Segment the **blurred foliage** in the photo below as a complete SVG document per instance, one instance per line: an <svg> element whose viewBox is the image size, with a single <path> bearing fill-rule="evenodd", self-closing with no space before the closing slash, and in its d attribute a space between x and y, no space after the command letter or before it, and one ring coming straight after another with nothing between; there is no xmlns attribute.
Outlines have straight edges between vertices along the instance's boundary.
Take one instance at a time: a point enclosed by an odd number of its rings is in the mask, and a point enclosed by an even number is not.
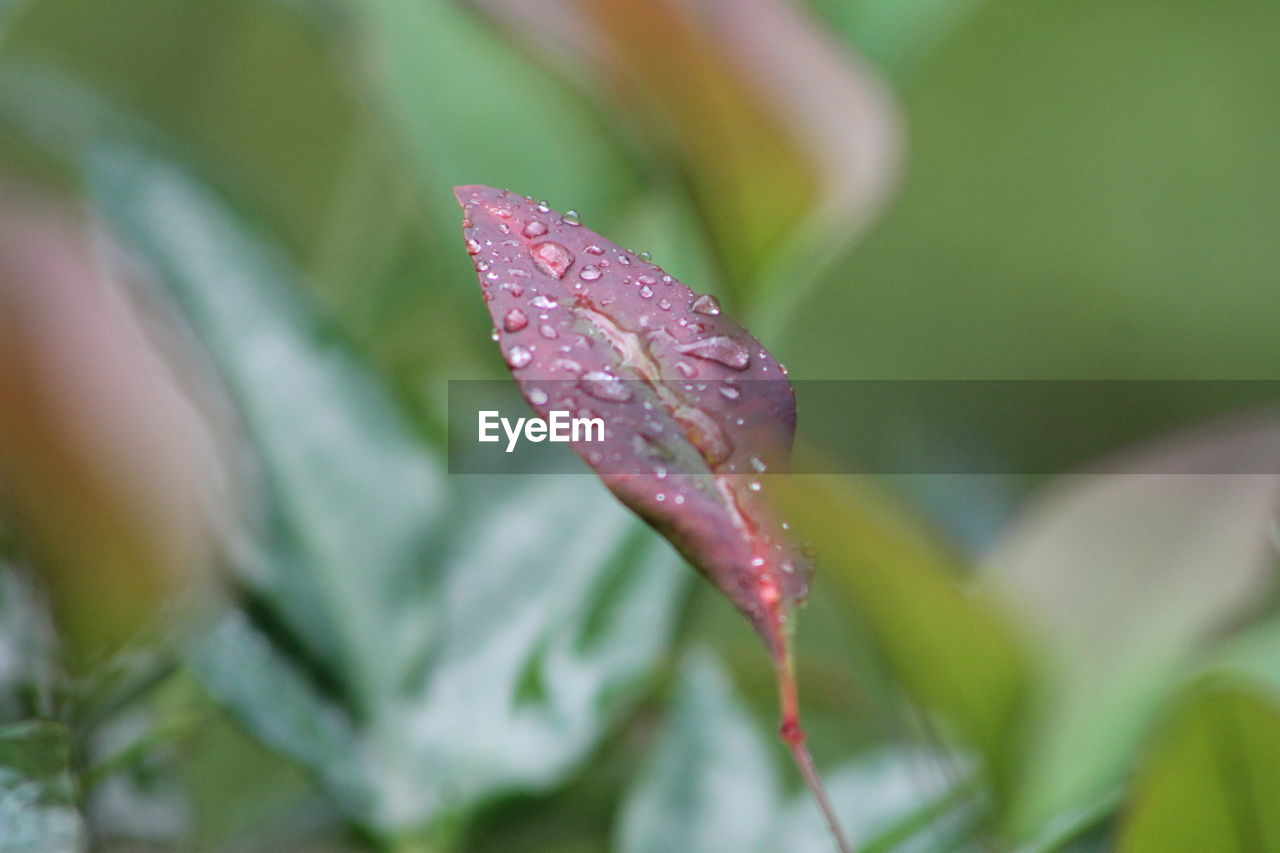
<svg viewBox="0 0 1280 853"><path fill-rule="evenodd" d="M0 816L0 851L229 850L827 850L827 838L768 735L776 705L768 664L749 628L589 477L447 475L442 444L446 379L503 375L460 239L450 184L486 182L544 198L723 298L801 378L1273 378L1276 362L1276 223L1280 6L1256 2L1047 0L664 1L462 0L25 0L0 4ZM850 831L868 853L1280 851L1280 625L1275 596L1276 477L1143 477L1099 470L1086 478L802 478L776 487L820 557L812 603L801 615L798 667L811 741ZM1123 464L1182 462L1275 471L1275 418L1217 422L1169 440L1185 385L1150 383L1149 446ZM886 441L887 453L932 455L952 447L926 419ZM1043 459L1077 433L1126 434L1105 416L1045 432ZM198 585L212 563L220 589Z"/></svg>

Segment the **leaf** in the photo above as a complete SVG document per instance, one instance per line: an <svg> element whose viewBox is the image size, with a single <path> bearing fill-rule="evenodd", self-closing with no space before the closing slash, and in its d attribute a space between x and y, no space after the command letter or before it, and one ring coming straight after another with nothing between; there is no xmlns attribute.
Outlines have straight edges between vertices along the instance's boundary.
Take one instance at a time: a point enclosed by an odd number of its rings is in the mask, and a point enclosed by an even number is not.
<svg viewBox="0 0 1280 853"><path fill-rule="evenodd" d="M461 817L503 791L546 787L575 768L637 695L643 677L670 639L682 585L673 556L584 478L455 478L447 511L434 459L406 430L376 378L338 344L297 297L297 273L269 241L239 218L205 183L155 150L124 143L103 147L91 163L98 205L169 288L220 369L259 457L264 520L233 544L252 590L252 618L233 613L198 649L194 658L205 682L257 737L316 772L347 813L382 839L400 838Z"/></svg>
<svg viewBox="0 0 1280 853"><path fill-rule="evenodd" d="M802 561L761 497L757 473L785 465L795 425L794 394L780 366L745 330L723 316L713 299L696 294L651 263L620 248L593 231L517 196L493 188L463 187L456 191L466 213L467 239L506 360L527 402L545 420L554 410L603 414L603 441L580 441L573 446L621 501L669 538L751 621L775 655L782 653L783 621L778 620L808 591Z"/></svg>
<svg viewBox="0 0 1280 853"><path fill-rule="evenodd" d="M1145 760L1117 847L1120 853L1195 853L1212 850L1216 853L1250 853L1280 849L1280 733L1280 706L1249 691L1229 688L1210 691L1191 700L1165 730Z"/></svg>
<svg viewBox="0 0 1280 853"><path fill-rule="evenodd" d="M698 295L656 266L541 204L492 188L473 186L454 189L465 214L464 233L504 355L527 402L542 420L553 422L555 412L573 412L578 418L600 418L602 435L571 443L616 497L662 534L742 612L764 640L774 661L782 707L782 732L814 794L829 815L799 724L790 641L796 604L807 595L807 565L764 496L759 474L785 468L795 425L795 396L782 368L747 331L724 317L713 297Z"/></svg>
<svg viewBox="0 0 1280 853"><path fill-rule="evenodd" d="M526 41L550 64L646 132L660 174L670 172L672 158L686 178L717 252L731 295L756 308L756 328L781 328L786 312L884 206L896 182L901 146L900 122L895 101L874 70L834 40L796 4L774 0L746 0L728 5L710 0L618 0L589 4L549 0L533 4L512 0L472 0L512 36Z"/></svg>
<svg viewBox="0 0 1280 853"><path fill-rule="evenodd" d="M387 837L467 812L503 791L546 788L576 766L634 697L640 680L671 637L683 577L667 548L643 535L622 509L600 499L597 485L581 478L467 477L461 526L440 566L444 622L431 652L432 666L423 683L373 708L368 721L358 722L319 690L303 671L242 617L231 617L199 651L196 662L216 696L237 712L265 742L317 771L351 814ZM568 546L551 532L572 527L577 532Z"/></svg>
<svg viewBox="0 0 1280 853"><path fill-rule="evenodd" d="M677 849L689 853L718 853L722 851L763 851L781 809L781 791L765 740L741 703L721 666L707 651L687 654L681 666L678 685L656 751L646 771L638 778L626 798L618 827L621 853L663 853Z"/></svg>
<svg viewBox="0 0 1280 853"><path fill-rule="evenodd" d="M209 506L220 499L220 450L214 433L195 411L206 402L201 383L174 381L185 365L181 352L164 353L122 274L103 274L88 224L58 201L29 187L13 186L0 199L0 409L0 494L16 535L47 583L63 639L65 658L77 671L135 638L208 564L212 536Z"/></svg>
<svg viewBox="0 0 1280 853"><path fill-rule="evenodd" d="M669 547L652 537L621 508L605 498L599 484L581 476L484 476L462 477L458 529L443 563L443 624L429 679L389 714L395 735L384 740L385 763L402 773L401 790L412 791L433 809L462 813L503 791L544 789L560 780L586 757L617 717L633 705L644 678L672 638L685 576Z"/></svg>
<svg viewBox="0 0 1280 853"><path fill-rule="evenodd" d="M677 850L699 853L728 850L761 853L785 849L789 853L828 853L832 844L822 817L809 797L786 797L779 786L766 738L751 718L718 661L707 651L687 653L682 663L676 691L648 768L635 780L626 796L617 828L620 850L624 853ZM829 774L831 799L842 821L861 839L860 850L905 853L952 850L956 841L969 835L973 815L961 796L964 777L932 753L906 748L887 749L861 756Z"/></svg>
<svg viewBox="0 0 1280 853"><path fill-rule="evenodd" d="M950 759L922 749L890 746L867 754L829 774L828 788L833 805L844 823L866 841L858 848L866 853L934 853L954 850L961 841L972 840L977 813L965 787L970 780L968 772ZM767 850L786 850L792 853L827 853L830 844L821 816L808 799L796 799L785 811Z"/></svg>
<svg viewBox="0 0 1280 853"><path fill-rule="evenodd" d="M1030 674L1023 640L1002 610L990 598L969 594L959 583L962 560L943 546L933 534L875 488L871 481L852 478L792 477L779 491L801 534L811 543L834 595L847 604L851 613L864 620L894 675L916 700L951 723L960 737L979 750L998 781L1008 743L1024 702Z"/></svg>
<svg viewBox="0 0 1280 853"><path fill-rule="evenodd" d="M60 724L42 721L30 721L0 727L0 853L72 853L86 848L85 829L75 806L76 790L69 770L70 750L66 729Z"/></svg>
<svg viewBox="0 0 1280 853"><path fill-rule="evenodd" d="M814 0L815 9L850 41L858 46L867 57L899 83L908 83L929 57L955 28L966 20L980 4L974 0Z"/></svg>
<svg viewBox="0 0 1280 853"><path fill-rule="evenodd" d="M1044 684L1025 740L1030 752L1017 761L1022 777L1013 781L1006 819L1014 835L1027 833L1057 813L1082 804L1118 783L1161 700L1188 674L1189 665L1219 633L1251 610L1274 581L1274 553L1268 537L1280 502L1280 476L1216 472L1274 471L1280 461L1280 432L1273 417L1259 417L1196 428L1113 461L1099 473L1064 477L1022 514L987 559L990 588L1014 604L1044 661Z"/></svg>
<svg viewBox="0 0 1280 853"><path fill-rule="evenodd" d="M442 223L450 220L442 190L480 173L495 183L528 187L544 194L560 193L591 209L604 209L629 189L632 178L627 162L589 110L551 76L497 39L466 9L445 0L376 0L351 6L375 91L394 126L403 133L419 172L425 198Z"/></svg>
<svg viewBox="0 0 1280 853"><path fill-rule="evenodd" d="M443 504L442 475L433 459L417 444L382 387L323 328L296 298L298 273L283 255L257 237L209 189L155 153L125 145L103 145L90 161L90 180L100 211L162 281L215 364L257 453L253 482L264 498L253 530L232 542L237 570L265 604L332 674L355 706L366 710L398 689L420 661L433 628L430 566L424 565L426 538L438 524Z"/></svg>
<svg viewBox="0 0 1280 853"><path fill-rule="evenodd" d="M0 724L30 715L50 714L57 659L56 638L52 622L29 581L7 562L0 558Z"/></svg>

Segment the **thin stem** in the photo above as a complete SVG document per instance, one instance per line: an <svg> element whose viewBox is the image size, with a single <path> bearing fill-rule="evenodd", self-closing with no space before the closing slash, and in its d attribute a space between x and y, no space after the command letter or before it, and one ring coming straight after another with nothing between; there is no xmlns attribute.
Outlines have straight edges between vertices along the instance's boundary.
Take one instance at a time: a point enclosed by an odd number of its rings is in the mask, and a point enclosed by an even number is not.
<svg viewBox="0 0 1280 853"><path fill-rule="evenodd" d="M783 651L778 660L776 668L782 717L780 736L787 746L824 819L840 853L854 853L854 848L845 835L829 799L805 741L805 734L799 723L799 706L790 639L783 643Z"/></svg>

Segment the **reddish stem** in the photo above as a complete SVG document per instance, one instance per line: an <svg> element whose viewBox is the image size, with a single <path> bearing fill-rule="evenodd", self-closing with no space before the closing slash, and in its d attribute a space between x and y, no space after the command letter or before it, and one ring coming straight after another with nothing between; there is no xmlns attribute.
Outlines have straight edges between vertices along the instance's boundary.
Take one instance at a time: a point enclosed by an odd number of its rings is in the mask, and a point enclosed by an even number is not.
<svg viewBox="0 0 1280 853"><path fill-rule="evenodd" d="M777 661L776 668L782 720L780 728L781 739L785 742L805 782L816 802L840 853L854 853L854 848L846 837L828 797L818 772L805 742L805 733L799 724L799 705L790 640L784 635L782 653Z"/></svg>

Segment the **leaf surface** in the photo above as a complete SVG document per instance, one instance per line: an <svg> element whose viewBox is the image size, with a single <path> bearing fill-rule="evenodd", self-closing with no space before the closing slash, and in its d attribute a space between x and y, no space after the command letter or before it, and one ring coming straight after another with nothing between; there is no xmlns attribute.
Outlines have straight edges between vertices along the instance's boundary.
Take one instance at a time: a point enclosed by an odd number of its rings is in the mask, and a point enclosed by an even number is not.
<svg viewBox="0 0 1280 853"><path fill-rule="evenodd" d="M713 298L695 293L646 259L619 247L597 233L529 199L488 187L460 187L455 191L465 211L464 231L504 358L530 407L545 420L556 410L604 420L603 441L579 440L572 445L621 501L669 538L689 561L713 582L757 628L775 656L783 655L785 616L807 593L807 565L769 509L759 474L786 467L795 424L795 396L780 364L740 326L725 317Z"/></svg>
<svg viewBox="0 0 1280 853"><path fill-rule="evenodd" d="M76 791L69 769L70 752L67 732L61 724L42 721L28 721L0 727L0 853L74 853L84 848L86 838L83 824L75 805Z"/></svg>

